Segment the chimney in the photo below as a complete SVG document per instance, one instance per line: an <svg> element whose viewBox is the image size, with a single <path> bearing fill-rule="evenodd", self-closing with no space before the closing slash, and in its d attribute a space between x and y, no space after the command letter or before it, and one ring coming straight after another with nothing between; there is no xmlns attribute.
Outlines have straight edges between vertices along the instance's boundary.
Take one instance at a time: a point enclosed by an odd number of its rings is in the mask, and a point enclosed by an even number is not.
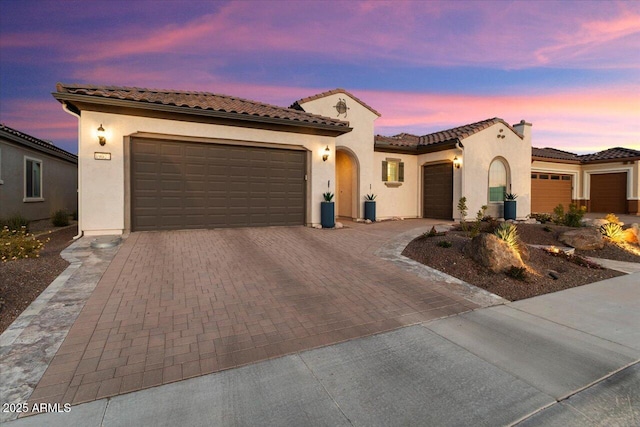
<svg viewBox="0 0 640 427"><path fill-rule="evenodd" d="M511 126L520 134L524 136L523 140L530 146L531 146L531 129L532 125L531 123L527 123L523 118L518 124L515 124Z"/></svg>

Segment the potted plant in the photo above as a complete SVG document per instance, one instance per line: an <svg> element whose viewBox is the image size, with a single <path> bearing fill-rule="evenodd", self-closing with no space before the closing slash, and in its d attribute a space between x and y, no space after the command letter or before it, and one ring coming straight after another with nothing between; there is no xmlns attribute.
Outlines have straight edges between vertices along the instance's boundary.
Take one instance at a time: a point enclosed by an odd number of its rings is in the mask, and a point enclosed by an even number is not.
<svg viewBox="0 0 640 427"><path fill-rule="evenodd" d="M518 196L512 193L505 193L504 200L504 212L503 216L505 220L515 220L516 218L517 205L516 200Z"/></svg>
<svg viewBox="0 0 640 427"><path fill-rule="evenodd" d="M334 194L330 192L323 193L324 200L321 204L321 222L322 228L331 228L335 227L335 211L334 202L332 201Z"/></svg>
<svg viewBox="0 0 640 427"><path fill-rule="evenodd" d="M372 194L367 194L365 197L364 214L364 218L372 221L376 221L376 203L375 201L376 195Z"/></svg>

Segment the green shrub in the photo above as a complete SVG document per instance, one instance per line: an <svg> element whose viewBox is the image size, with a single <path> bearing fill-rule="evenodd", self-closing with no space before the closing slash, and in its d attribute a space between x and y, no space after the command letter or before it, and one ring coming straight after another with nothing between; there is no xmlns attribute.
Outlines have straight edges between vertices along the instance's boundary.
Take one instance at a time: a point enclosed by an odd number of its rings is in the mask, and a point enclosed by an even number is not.
<svg viewBox="0 0 640 427"><path fill-rule="evenodd" d="M506 275L517 280L524 281L526 280L527 276L527 271L525 267L523 267L511 266L508 271L507 269Z"/></svg>
<svg viewBox="0 0 640 427"><path fill-rule="evenodd" d="M586 212L586 206L579 206L573 203L569 207L569 212L565 214L565 222L564 220L565 225L572 227L581 227L582 225L581 221L584 216Z"/></svg>
<svg viewBox="0 0 640 427"><path fill-rule="evenodd" d="M565 213L564 208L562 204L560 204L554 208L553 221L556 224L560 225L564 225L572 227L578 227L582 226L581 221L583 217L586 212L586 206L578 206L577 204L571 203L569 206L569 211Z"/></svg>
<svg viewBox="0 0 640 427"><path fill-rule="evenodd" d="M39 257L39 251L43 248L45 243L33 237L33 235L27 232L25 227L19 229L11 229L5 226L0 231L0 261L5 262L18 259L27 258L35 258Z"/></svg>
<svg viewBox="0 0 640 427"><path fill-rule="evenodd" d="M604 236L608 238L612 241L618 243L625 241L625 233L621 226L617 223L613 222L609 222L608 224L605 224L600 227L600 231Z"/></svg>
<svg viewBox="0 0 640 427"><path fill-rule="evenodd" d="M518 248L518 240L517 227L513 224L504 222L495 230L494 234L499 238L507 243L512 249L517 250Z"/></svg>
<svg viewBox="0 0 640 427"><path fill-rule="evenodd" d="M29 222L26 218L19 214L16 214L8 218L0 220L0 227L5 227L5 226L11 230L20 230L23 228L28 229Z"/></svg>
<svg viewBox="0 0 640 427"><path fill-rule="evenodd" d="M486 211L488 207L486 206L488 205L483 205L476 215L476 219L473 224L470 233L470 237L475 237L480 233L481 229L481 224L485 216Z"/></svg>
<svg viewBox="0 0 640 427"><path fill-rule="evenodd" d="M437 244L437 246L444 248L448 248L452 247L452 243L450 241L442 240L444 241L439 241Z"/></svg>
<svg viewBox="0 0 640 427"><path fill-rule="evenodd" d="M59 227L68 226L69 224L69 213L65 210L59 210L55 212L54 213L51 218L52 223L55 227Z"/></svg>
<svg viewBox="0 0 640 427"><path fill-rule="evenodd" d="M564 224L565 216L564 206L561 203L554 208L553 213L552 220L555 224L560 225Z"/></svg>

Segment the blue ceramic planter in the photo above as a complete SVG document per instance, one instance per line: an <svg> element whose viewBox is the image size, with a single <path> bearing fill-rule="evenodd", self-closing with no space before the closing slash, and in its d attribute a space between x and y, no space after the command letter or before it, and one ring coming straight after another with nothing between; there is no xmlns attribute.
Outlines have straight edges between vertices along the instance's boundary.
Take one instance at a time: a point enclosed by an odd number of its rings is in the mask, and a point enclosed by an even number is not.
<svg viewBox="0 0 640 427"><path fill-rule="evenodd" d="M331 228L335 227L335 209L334 202L321 202L321 224L323 228Z"/></svg>

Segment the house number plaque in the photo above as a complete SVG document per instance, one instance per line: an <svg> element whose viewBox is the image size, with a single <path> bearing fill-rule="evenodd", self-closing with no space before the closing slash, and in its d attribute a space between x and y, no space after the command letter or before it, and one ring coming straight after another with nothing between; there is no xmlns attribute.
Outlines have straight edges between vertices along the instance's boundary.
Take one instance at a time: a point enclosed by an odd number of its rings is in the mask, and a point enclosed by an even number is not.
<svg viewBox="0 0 640 427"><path fill-rule="evenodd" d="M94 152L94 159L97 160L111 160L111 153L103 152Z"/></svg>

